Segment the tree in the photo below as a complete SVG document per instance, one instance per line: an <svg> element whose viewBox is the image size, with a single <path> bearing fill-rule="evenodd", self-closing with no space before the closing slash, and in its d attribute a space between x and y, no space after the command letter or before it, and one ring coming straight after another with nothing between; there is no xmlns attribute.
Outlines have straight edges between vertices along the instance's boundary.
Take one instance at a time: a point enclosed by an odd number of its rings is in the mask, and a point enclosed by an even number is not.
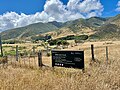
<svg viewBox="0 0 120 90"><path fill-rule="evenodd" d="M76 40L75 38L75 42L77 46L78 44L79 43L84 43L84 40Z"/></svg>
<svg viewBox="0 0 120 90"><path fill-rule="evenodd" d="M69 43L65 40L63 40L62 43L63 46L67 46L68 48Z"/></svg>
<svg viewBox="0 0 120 90"><path fill-rule="evenodd" d="M45 41L50 40L52 37L50 35L46 35L45 38L44 42Z"/></svg>
<svg viewBox="0 0 120 90"><path fill-rule="evenodd" d="M62 44L62 40L58 40L56 43L57 46L60 46Z"/></svg>

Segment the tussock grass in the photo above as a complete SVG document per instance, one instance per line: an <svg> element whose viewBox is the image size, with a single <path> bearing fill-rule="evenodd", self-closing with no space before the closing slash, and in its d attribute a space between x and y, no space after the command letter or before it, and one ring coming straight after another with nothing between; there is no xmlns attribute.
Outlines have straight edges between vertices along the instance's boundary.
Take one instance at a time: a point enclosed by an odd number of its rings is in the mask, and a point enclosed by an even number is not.
<svg viewBox="0 0 120 90"><path fill-rule="evenodd" d="M107 65L103 63L99 65L95 64L92 65L85 69L85 73L78 69L62 68L55 68L45 67L38 69L33 70L31 69L17 68L13 68L9 66L7 69L0 69L0 90L119 90L120 88L120 64L119 66L120 59L115 59L117 60L113 60L109 65Z"/></svg>
<svg viewBox="0 0 120 90"><path fill-rule="evenodd" d="M56 68L47 67L37 68L35 69L15 67L8 66L6 69L0 68L0 90L120 90L120 50L118 46L113 46L115 47L110 47L109 52L109 61L107 65L105 62L105 55L104 51L100 48L95 50L96 58L101 62L99 63L92 63L92 65L89 65L89 61L85 62L87 64L85 69L85 73L81 72L83 71L79 69L67 68L62 68L54 67ZM86 60L87 59L87 55L91 54L87 51L85 52L86 56ZM89 57L88 57L89 59L91 58Z"/></svg>

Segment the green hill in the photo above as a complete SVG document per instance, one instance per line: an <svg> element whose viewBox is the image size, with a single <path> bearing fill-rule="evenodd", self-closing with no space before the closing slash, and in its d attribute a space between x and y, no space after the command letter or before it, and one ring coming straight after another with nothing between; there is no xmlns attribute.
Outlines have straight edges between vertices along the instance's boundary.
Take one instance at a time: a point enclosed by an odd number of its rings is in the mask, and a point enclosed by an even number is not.
<svg viewBox="0 0 120 90"><path fill-rule="evenodd" d="M116 26L118 25L112 24L106 24L108 25L104 25L99 28L98 28L96 33L90 36L90 39L107 39L105 40L112 39L120 39L120 27Z"/></svg>
<svg viewBox="0 0 120 90"><path fill-rule="evenodd" d="M111 39L120 39L120 15L117 15L117 16L109 18L105 23L106 24L104 24L95 30L97 31L97 32L89 37L91 38L89 39L108 39L106 40Z"/></svg>
<svg viewBox="0 0 120 90"><path fill-rule="evenodd" d="M88 19L87 18L87 22L89 25L90 26L97 28L105 24L105 22L109 19L97 17L92 17Z"/></svg>
<svg viewBox="0 0 120 90"><path fill-rule="evenodd" d="M120 14L116 16L109 19L108 22L112 24L114 24L120 27Z"/></svg>
<svg viewBox="0 0 120 90"><path fill-rule="evenodd" d="M25 38L33 35L45 33L53 30L58 29L58 27L50 23L37 23L33 24L23 27L13 29L5 31L1 33L2 39L8 39L21 38Z"/></svg>

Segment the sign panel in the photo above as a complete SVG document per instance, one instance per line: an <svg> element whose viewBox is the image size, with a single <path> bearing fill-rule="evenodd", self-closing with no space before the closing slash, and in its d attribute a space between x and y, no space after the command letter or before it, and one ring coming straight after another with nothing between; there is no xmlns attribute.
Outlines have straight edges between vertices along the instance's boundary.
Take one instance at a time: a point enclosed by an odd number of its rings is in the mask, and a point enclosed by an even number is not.
<svg viewBox="0 0 120 90"><path fill-rule="evenodd" d="M52 50L52 67L56 66L65 67L70 67L75 68L84 69L84 51L69 51L65 50L67 51L63 50Z"/></svg>

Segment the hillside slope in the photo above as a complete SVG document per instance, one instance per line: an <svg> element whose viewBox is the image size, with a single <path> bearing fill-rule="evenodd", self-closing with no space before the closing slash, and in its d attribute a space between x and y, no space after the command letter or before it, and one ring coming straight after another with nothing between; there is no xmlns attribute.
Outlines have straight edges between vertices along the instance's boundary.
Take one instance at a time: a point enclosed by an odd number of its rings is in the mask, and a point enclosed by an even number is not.
<svg viewBox="0 0 120 90"><path fill-rule="evenodd" d="M116 15L118 16L108 18L94 17L87 19L82 19L82 18L75 20L69 21L62 23L64 22L56 22L56 21L45 23L37 23L27 26L14 29L5 31L1 33L2 39L6 40L9 39L14 39L14 38L18 39L23 38L21 39L31 38L31 36L45 35L48 34L52 36L54 38L70 35L72 34L73 35L77 35L86 34L90 36L90 38L94 39L99 38L99 39L104 38L111 38L115 36L115 38L118 38L119 37L120 21L120 15Z"/></svg>
<svg viewBox="0 0 120 90"><path fill-rule="evenodd" d="M48 32L42 35L48 34L52 36L54 38L58 38L70 35L80 35L84 34L87 35L91 35L95 33L96 32L96 28L98 28L103 25L104 25L104 24L107 20L108 19L97 17L91 17L93 18L85 19L80 19L82 18L75 20L66 22L62 25L63 27L55 31Z"/></svg>
<svg viewBox="0 0 120 90"><path fill-rule="evenodd" d="M118 25L112 24L108 24L106 25L105 25L99 28L96 33L90 36L90 39L120 39L120 27L116 26Z"/></svg>
<svg viewBox="0 0 120 90"><path fill-rule="evenodd" d="M92 37L89 38L96 39L120 39L120 15L117 15L117 16L109 18L105 24L104 24L100 27L95 30L98 31L94 34L90 36Z"/></svg>
<svg viewBox="0 0 120 90"><path fill-rule="evenodd" d="M58 27L50 23L38 23L34 24L27 26L19 28L8 30L1 33L2 39L8 39L21 38L25 38L33 35L45 33L53 30L57 29Z"/></svg>

